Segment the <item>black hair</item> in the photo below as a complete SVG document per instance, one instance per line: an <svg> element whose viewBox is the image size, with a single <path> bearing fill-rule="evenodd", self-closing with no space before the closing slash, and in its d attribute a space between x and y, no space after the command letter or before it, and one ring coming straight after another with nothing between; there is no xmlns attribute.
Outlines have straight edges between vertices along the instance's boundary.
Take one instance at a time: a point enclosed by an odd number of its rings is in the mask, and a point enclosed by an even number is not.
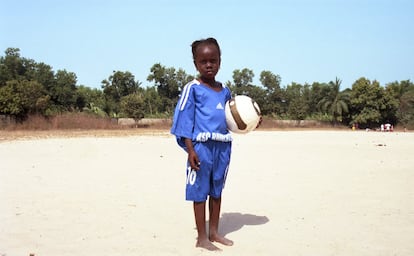
<svg viewBox="0 0 414 256"><path fill-rule="evenodd" d="M220 47L216 39L211 37L210 38L198 40L195 41L191 44L193 57L194 61L196 57L196 52L198 47L202 45L212 45L216 46L219 52L219 56L221 57L221 52Z"/></svg>

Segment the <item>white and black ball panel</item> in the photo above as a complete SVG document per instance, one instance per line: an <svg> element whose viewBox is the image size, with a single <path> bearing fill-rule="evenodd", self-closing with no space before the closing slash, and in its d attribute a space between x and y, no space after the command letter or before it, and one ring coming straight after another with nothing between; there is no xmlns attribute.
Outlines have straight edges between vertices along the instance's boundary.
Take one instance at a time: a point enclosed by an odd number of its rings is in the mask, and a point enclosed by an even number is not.
<svg viewBox="0 0 414 256"><path fill-rule="evenodd" d="M260 120L260 108L258 104L251 98L245 95L237 95L226 103L225 109L227 126L229 130L235 133L248 133L256 128Z"/></svg>

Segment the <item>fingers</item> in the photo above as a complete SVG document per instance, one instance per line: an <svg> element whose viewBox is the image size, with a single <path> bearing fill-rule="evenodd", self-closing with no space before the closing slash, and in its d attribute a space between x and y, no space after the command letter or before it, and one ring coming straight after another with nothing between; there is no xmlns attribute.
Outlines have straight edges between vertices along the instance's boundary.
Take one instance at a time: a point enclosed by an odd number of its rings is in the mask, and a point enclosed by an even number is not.
<svg viewBox="0 0 414 256"><path fill-rule="evenodd" d="M192 163L191 164L192 169L197 170L201 169L200 168L201 163L200 162L198 159L194 159L196 160Z"/></svg>
<svg viewBox="0 0 414 256"><path fill-rule="evenodd" d="M196 154L192 154L190 155L189 156L189 161L190 165L193 170L199 170L200 168L200 164L201 164L197 155Z"/></svg>

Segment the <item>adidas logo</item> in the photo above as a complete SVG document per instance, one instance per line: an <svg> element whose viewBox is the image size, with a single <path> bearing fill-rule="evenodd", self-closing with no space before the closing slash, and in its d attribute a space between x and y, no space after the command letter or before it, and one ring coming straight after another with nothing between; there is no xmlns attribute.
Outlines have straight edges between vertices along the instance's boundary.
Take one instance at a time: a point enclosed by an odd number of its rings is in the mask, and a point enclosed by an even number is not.
<svg viewBox="0 0 414 256"><path fill-rule="evenodd" d="M216 107L216 109L224 109L223 104L222 106L221 102L219 102Z"/></svg>

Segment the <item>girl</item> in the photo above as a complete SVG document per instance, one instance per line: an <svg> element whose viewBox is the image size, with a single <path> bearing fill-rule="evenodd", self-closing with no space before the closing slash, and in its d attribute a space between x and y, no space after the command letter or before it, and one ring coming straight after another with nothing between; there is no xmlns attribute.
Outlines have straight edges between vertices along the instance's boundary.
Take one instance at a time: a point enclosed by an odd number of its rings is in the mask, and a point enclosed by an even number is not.
<svg viewBox="0 0 414 256"><path fill-rule="evenodd" d="M192 42L192 51L194 64L199 73L199 77L186 85L183 90L175 110L171 132L176 136L178 144L188 153L187 166L186 193L186 200L193 201L195 220L198 234L196 246L211 250L221 250L211 242L217 242L229 246L234 245L232 241L218 234L218 228L220 213L222 191L225 181L230 161L232 137L227 128L224 108L225 104L231 97L230 90L214 79L219 70L221 62L221 53L219 45L214 38L209 38ZM206 202L208 198L209 210L209 229L207 235L206 224Z"/></svg>

